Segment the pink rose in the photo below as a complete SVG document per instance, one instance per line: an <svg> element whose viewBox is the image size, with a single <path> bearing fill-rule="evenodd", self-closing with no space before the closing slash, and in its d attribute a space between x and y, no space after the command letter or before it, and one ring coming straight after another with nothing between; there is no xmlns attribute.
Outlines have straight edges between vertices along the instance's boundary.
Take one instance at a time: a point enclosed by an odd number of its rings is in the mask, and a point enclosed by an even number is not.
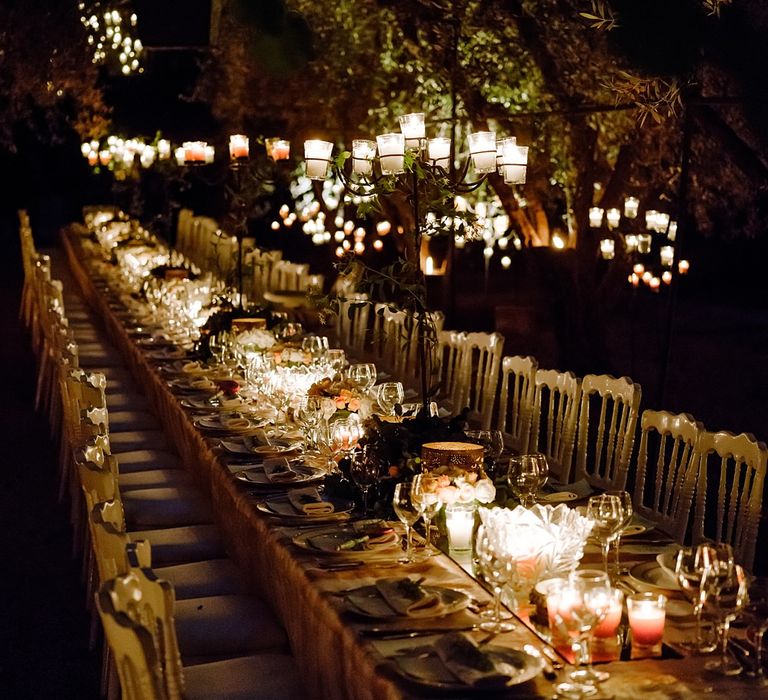
<svg viewBox="0 0 768 700"><path fill-rule="evenodd" d="M360 409L360 404L361 406L359 399L355 398L350 398L347 404L348 409L351 411L356 411Z"/></svg>

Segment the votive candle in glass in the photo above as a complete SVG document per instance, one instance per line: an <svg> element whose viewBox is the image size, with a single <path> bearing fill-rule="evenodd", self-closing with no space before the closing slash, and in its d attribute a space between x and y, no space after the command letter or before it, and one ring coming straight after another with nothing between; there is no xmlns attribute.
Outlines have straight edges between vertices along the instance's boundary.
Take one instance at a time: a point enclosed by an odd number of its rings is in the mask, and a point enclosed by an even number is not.
<svg viewBox="0 0 768 700"><path fill-rule="evenodd" d="M614 229L619 226L621 214L620 210L617 208L612 208L607 210L606 215L607 222L610 229Z"/></svg>
<svg viewBox="0 0 768 700"><path fill-rule="evenodd" d="M497 152L496 161L498 174L504 175L503 174L504 152L507 147L516 146L516 137L505 137L497 140Z"/></svg>
<svg viewBox="0 0 768 700"><path fill-rule="evenodd" d="M203 163L205 160L205 149L208 143L200 141L189 141L182 144L184 151L184 159L186 163Z"/></svg>
<svg viewBox="0 0 768 700"><path fill-rule="evenodd" d="M274 161L287 160L290 154L290 141L277 137L273 137L265 140L265 147L267 152L267 156Z"/></svg>
<svg viewBox="0 0 768 700"><path fill-rule="evenodd" d="M362 175L371 175L373 168L373 160L376 154L376 142L368 139L354 139L352 143L352 162L353 172Z"/></svg>
<svg viewBox="0 0 768 700"><path fill-rule="evenodd" d="M203 162L207 164L213 163L215 155L215 150L214 146L210 145L206 145L204 149L204 157Z"/></svg>
<svg viewBox="0 0 768 700"><path fill-rule="evenodd" d="M402 134L405 139L405 147L411 149L419 149L421 146L421 142L425 137L425 117L424 113L411 113L399 117L399 122Z"/></svg>
<svg viewBox="0 0 768 700"><path fill-rule="evenodd" d="M676 238L678 227L677 221L670 221L667 231L667 236L669 241L674 242Z"/></svg>
<svg viewBox="0 0 768 700"><path fill-rule="evenodd" d="M690 268L690 264L688 260L683 259L678 262L678 270L679 274L683 275L687 274Z"/></svg>
<svg viewBox="0 0 768 700"><path fill-rule="evenodd" d="M515 144L507 143L502 147L502 176L506 184L524 184L526 181L528 152L529 148L526 146L520 146Z"/></svg>
<svg viewBox="0 0 768 700"><path fill-rule="evenodd" d="M638 593L627 597L628 618L632 637L633 645L644 647L653 647L661 643L664 634L666 598L664 595L652 593Z"/></svg>
<svg viewBox="0 0 768 700"><path fill-rule="evenodd" d="M646 254L650 252L652 242L652 238L651 234L647 233L638 234L638 244L637 248L638 252L642 254Z"/></svg>
<svg viewBox="0 0 768 700"><path fill-rule="evenodd" d="M652 230L657 230L659 212L656 210L647 210L645 214L646 228Z"/></svg>
<svg viewBox="0 0 768 700"><path fill-rule="evenodd" d="M330 162L333 146L332 142L314 139L304 141L306 168L306 174L308 178L318 180L325 180Z"/></svg>
<svg viewBox="0 0 768 700"><path fill-rule="evenodd" d="M235 161L245 159L247 159L249 155L249 139L246 135L240 134L234 134L229 136L229 151L231 160Z"/></svg>
<svg viewBox="0 0 768 700"><path fill-rule="evenodd" d="M660 249L660 262L663 267L671 267L673 263L674 259L674 246L662 246Z"/></svg>
<svg viewBox="0 0 768 700"><path fill-rule="evenodd" d="M606 260L612 260L615 256L615 240L606 238L600 241L600 250L602 258Z"/></svg>
<svg viewBox="0 0 768 700"><path fill-rule="evenodd" d="M169 158L171 154L171 146L170 142L166 139L160 139L157 144L157 150L159 159L163 160Z"/></svg>
<svg viewBox="0 0 768 700"><path fill-rule="evenodd" d="M595 228L599 228L602 224L604 210L599 207L591 207L589 210L589 221L590 227Z"/></svg>
<svg viewBox="0 0 768 700"><path fill-rule="evenodd" d="M496 171L496 158L497 152L495 132L487 131L470 133L468 137L469 148L474 168L476 173L489 173Z"/></svg>
<svg viewBox="0 0 768 700"><path fill-rule="evenodd" d="M639 208L639 199L635 197L626 197L624 203L624 216L628 219L634 219L637 217Z"/></svg>
<svg viewBox="0 0 768 700"><path fill-rule="evenodd" d="M633 252L638 248L638 240L637 235L633 234L627 234L624 239L625 243L626 250L629 254Z"/></svg>
<svg viewBox="0 0 768 700"><path fill-rule="evenodd" d="M428 140L427 149L427 154L428 160L432 161L435 166L441 167L447 169L450 163L451 141L448 137L436 137Z"/></svg>
<svg viewBox="0 0 768 700"><path fill-rule="evenodd" d="M474 528L475 516L475 510L474 505L467 505L455 504L453 505L446 505L445 509L446 525L449 543L449 549L453 551L469 551L472 546L472 537Z"/></svg>
<svg viewBox="0 0 768 700"><path fill-rule="evenodd" d="M399 174L404 172L404 160L405 138L402 133L387 133L376 136L382 174L387 175Z"/></svg>
<svg viewBox="0 0 768 700"><path fill-rule="evenodd" d="M593 633L594 637L603 639L608 638L615 637L622 618L624 598L623 591L616 589L612 589L607 593L609 600L606 615L600 623L594 628Z"/></svg>

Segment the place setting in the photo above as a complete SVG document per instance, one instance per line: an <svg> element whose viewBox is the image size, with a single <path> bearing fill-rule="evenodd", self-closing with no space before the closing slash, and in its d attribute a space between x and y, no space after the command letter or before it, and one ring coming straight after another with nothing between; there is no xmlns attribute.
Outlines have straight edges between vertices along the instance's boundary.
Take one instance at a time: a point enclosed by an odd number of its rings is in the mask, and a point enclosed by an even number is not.
<svg viewBox="0 0 768 700"><path fill-rule="evenodd" d="M326 470L305 464L301 458L289 460L283 457L272 457L257 463L251 462L229 463L228 468L235 479L251 486L272 490L283 490L320 481L326 477ZM343 512L349 512L346 502L341 499L326 500L315 491L305 490L304 494L287 503L298 518L314 515L334 513L337 507ZM270 508L270 514L291 515L291 510L274 503L274 508Z"/></svg>
<svg viewBox="0 0 768 700"><path fill-rule="evenodd" d="M285 494L266 497L256 503L257 510L261 513L286 522L301 523L314 523L349 520L354 508L353 501L329 495L320 486L300 488L291 488ZM283 482L293 486L295 482ZM249 477L248 482L253 483Z"/></svg>

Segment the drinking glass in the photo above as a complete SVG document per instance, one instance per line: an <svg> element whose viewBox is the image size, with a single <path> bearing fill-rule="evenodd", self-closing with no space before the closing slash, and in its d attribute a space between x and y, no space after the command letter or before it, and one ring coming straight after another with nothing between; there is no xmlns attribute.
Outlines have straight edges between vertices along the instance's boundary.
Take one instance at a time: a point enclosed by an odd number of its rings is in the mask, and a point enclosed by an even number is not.
<svg viewBox="0 0 768 700"><path fill-rule="evenodd" d="M309 447L316 447L317 441L317 432L320 426L323 415L322 410L322 398L317 396L306 396L301 399L297 407L296 416L301 425L306 441Z"/></svg>
<svg viewBox="0 0 768 700"><path fill-rule="evenodd" d="M716 559L717 553L711 545L702 544L694 547L683 548L678 552L675 562L675 573L678 583L685 598L692 604L695 621L695 635L693 639L682 640L679 645L688 650L697 653L705 653L714 650L715 646L703 638L701 623L701 615L708 591L704 583L707 572Z"/></svg>
<svg viewBox="0 0 768 700"><path fill-rule="evenodd" d="M768 683L768 679L765 674L763 666L764 647L763 642L765 634L768 630L768 578L757 578L749 585L748 596L748 601L744 609L744 615L748 625L748 635L752 637L755 647L755 657L753 667L746 672L752 678L758 687L765 687Z"/></svg>
<svg viewBox="0 0 768 700"><path fill-rule="evenodd" d="M325 359L331 371L335 374L340 374L343 370L346 364L346 355L344 350L335 348L327 350L325 354Z"/></svg>
<svg viewBox="0 0 768 700"><path fill-rule="evenodd" d="M536 493L542 488L548 478L549 468L545 456L541 454L530 454L510 458L507 475L507 479L510 489L524 507L529 508L535 504Z"/></svg>
<svg viewBox="0 0 768 700"><path fill-rule="evenodd" d="M315 335L310 335L302 339L301 347L302 351L309 354L313 360L318 360L324 355L325 351L322 338Z"/></svg>
<svg viewBox="0 0 768 700"><path fill-rule="evenodd" d="M401 482L396 485L392 502L394 511L405 527L406 533L406 552L405 557L402 561L406 563L410 563L414 561L412 547L412 530L413 526L420 516L420 512L412 497L412 484L407 482Z"/></svg>
<svg viewBox="0 0 768 700"><path fill-rule="evenodd" d="M547 596L547 606L550 624L565 637L571 639L576 661L576 669L568 674L567 679L554 687L558 694L570 698L590 697L598 692L590 665L591 655L590 644L593 631L606 615L614 600L612 589L605 583L605 579L591 581L581 581L577 579L568 579L553 585Z"/></svg>
<svg viewBox="0 0 768 700"><path fill-rule="evenodd" d="M742 567L719 557L716 562L707 571L703 584L708 590L705 606L712 609L716 619L720 654L719 658L706 663L705 668L721 675L730 676L741 674L743 667L728 653L728 638L731 624L746 604L748 587L745 573Z"/></svg>
<svg viewBox="0 0 768 700"><path fill-rule="evenodd" d="M357 363L349 366L347 373L349 380L357 386L362 391L366 391L372 387L375 383L377 375L375 365L371 363Z"/></svg>
<svg viewBox="0 0 768 700"><path fill-rule="evenodd" d="M604 570L608 575L608 556L610 544L617 534L624 520L623 506L619 497L615 495L602 494L590 497L587 506L586 516L593 521L591 536L598 541L602 549Z"/></svg>
<svg viewBox="0 0 768 700"><path fill-rule="evenodd" d="M492 613L480 626L483 630L496 633L506 632L514 629L514 625L509 620L512 615L502 613L501 596L506 585L511 582L516 572L516 567L513 559L505 555L494 542L493 534L484 526L479 527L475 543L475 556L478 562L481 573L487 582L491 585L494 596L494 605Z"/></svg>
<svg viewBox="0 0 768 700"><path fill-rule="evenodd" d="M420 509L422 519L424 520L425 532L425 553L428 555L432 553L431 540L431 524L432 520L439 510L442 505L438 496L439 479L429 474L422 474L415 475L412 486L412 495L413 499Z"/></svg>
<svg viewBox="0 0 768 700"><path fill-rule="evenodd" d="M398 382L385 382L380 385L377 392L377 399L378 403L385 415L394 415L396 405L402 405L404 398L404 389L402 383Z"/></svg>
<svg viewBox="0 0 768 700"><path fill-rule="evenodd" d="M293 340L303 333L303 328L301 324L296 322L283 322L276 325L273 332L276 338L280 341L284 341Z"/></svg>
<svg viewBox="0 0 768 700"><path fill-rule="evenodd" d="M620 564L620 546L622 533L629 525L633 518L634 512L631 494L626 491L607 491L606 494L611 495L616 495L620 500L623 508L624 518L616 535L610 546L615 550L615 557L614 562L615 570L614 575L616 579L623 573Z"/></svg>
<svg viewBox="0 0 768 700"><path fill-rule="evenodd" d="M354 482L362 492L363 500L362 510L364 516L368 511L368 492L371 486L375 485L378 481L379 475L379 461L373 451L367 445L353 451L351 455L350 474Z"/></svg>

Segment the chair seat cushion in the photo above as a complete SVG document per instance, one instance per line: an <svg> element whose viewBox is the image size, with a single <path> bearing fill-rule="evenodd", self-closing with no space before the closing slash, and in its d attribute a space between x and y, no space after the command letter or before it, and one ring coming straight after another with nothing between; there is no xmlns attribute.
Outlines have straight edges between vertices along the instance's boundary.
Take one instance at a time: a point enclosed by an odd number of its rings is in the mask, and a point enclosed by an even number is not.
<svg viewBox="0 0 768 700"><path fill-rule="evenodd" d="M227 558L174 565L166 567L154 568L155 573L159 578L169 581L173 586L176 598L178 600L215 596L241 594L245 591L241 574L233 562Z"/></svg>
<svg viewBox="0 0 768 700"><path fill-rule="evenodd" d="M180 651L183 660L187 657L223 658L249 654L259 651L284 651L287 647L287 635L265 603L251 596L235 595L223 595L176 601L174 613Z"/></svg>
<svg viewBox="0 0 768 700"><path fill-rule="evenodd" d="M207 523L213 521L210 503L196 488L181 487L149 488L129 491L122 496L126 522L133 528L160 528Z"/></svg>
<svg viewBox="0 0 768 700"><path fill-rule="evenodd" d="M143 449L139 450L129 450L124 452L116 453L121 476L128 473L159 469L181 469L182 465L179 457L170 451L154 449Z"/></svg>
<svg viewBox="0 0 768 700"><path fill-rule="evenodd" d="M80 366L86 369L90 369L94 367L121 367L125 364L122 356L115 350L104 351L96 350L90 350L80 347L78 353L78 358Z"/></svg>
<svg viewBox="0 0 768 700"><path fill-rule="evenodd" d="M256 656L238 657L210 663L184 667L185 695L186 700L279 700L298 700L308 697L307 691L303 689L299 681L301 675L293 657L282 654L260 654Z"/></svg>
<svg viewBox="0 0 768 700"><path fill-rule="evenodd" d="M121 410L109 411L109 421L110 431L123 432L150 429L160 429L159 419L152 413L145 411L127 409L129 410Z"/></svg>
<svg viewBox="0 0 768 700"><path fill-rule="evenodd" d="M136 530L129 533L133 540L142 539L148 540L151 544L151 553L153 565L158 567L169 566L175 564L223 558L226 554L223 541L216 527L212 524L195 525L151 530Z"/></svg>
<svg viewBox="0 0 768 700"><path fill-rule="evenodd" d="M192 488L194 484L191 476L182 469L148 469L148 470L123 473L119 473L118 482L121 493L126 493L133 490L153 488L174 487Z"/></svg>
<svg viewBox="0 0 768 700"><path fill-rule="evenodd" d="M106 397L107 401L107 406L110 412L110 418L113 411L132 410L140 410L149 408L149 401L146 396L135 392L125 391L115 391L113 392L107 391Z"/></svg>
<svg viewBox="0 0 768 700"><path fill-rule="evenodd" d="M115 454L119 455L119 453L145 449L164 450L170 448L165 435L162 430L144 430L116 431L110 430L110 439L111 451Z"/></svg>

